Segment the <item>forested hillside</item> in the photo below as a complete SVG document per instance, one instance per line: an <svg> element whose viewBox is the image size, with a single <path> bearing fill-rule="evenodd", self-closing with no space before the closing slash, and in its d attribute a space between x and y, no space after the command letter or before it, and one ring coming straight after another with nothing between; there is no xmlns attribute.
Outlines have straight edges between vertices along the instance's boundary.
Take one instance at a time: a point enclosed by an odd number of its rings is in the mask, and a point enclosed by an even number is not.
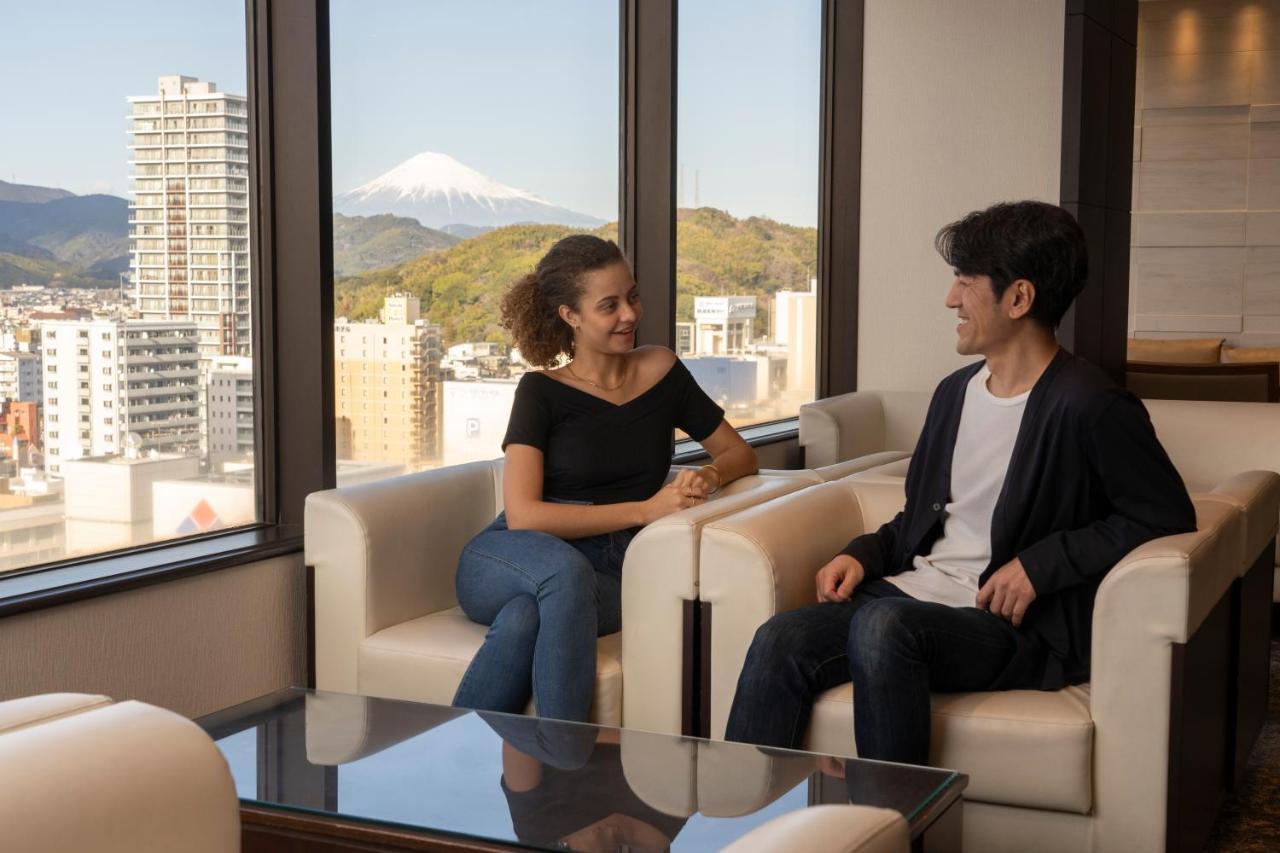
<svg viewBox="0 0 1280 853"><path fill-rule="evenodd" d="M339 279L335 287L336 313L355 320L375 317L385 294L406 289L420 298L425 316L443 327L445 344L471 340L508 341L506 332L498 326L500 297L512 281L529 271L550 246L574 229L552 225L518 225L500 228L396 266ZM791 226L761 218L738 219L717 209L680 210L677 217L678 265L678 320L692 320L693 297L711 295L755 295L761 299L757 323L762 334L767 327L768 297L777 290L806 290L816 262L816 229ZM592 233L616 240L616 224L609 224Z"/></svg>

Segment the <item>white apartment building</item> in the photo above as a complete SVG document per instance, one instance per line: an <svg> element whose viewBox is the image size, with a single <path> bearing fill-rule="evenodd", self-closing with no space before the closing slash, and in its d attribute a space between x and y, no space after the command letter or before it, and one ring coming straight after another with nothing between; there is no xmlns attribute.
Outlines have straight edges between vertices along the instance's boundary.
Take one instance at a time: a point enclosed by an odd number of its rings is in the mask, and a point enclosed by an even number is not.
<svg viewBox="0 0 1280 853"><path fill-rule="evenodd" d="M694 297L694 323L691 336L692 353L700 355L728 355L746 353L753 341L753 324L757 313L756 296L728 296L724 297Z"/></svg>
<svg viewBox="0 0 1280 853"><path fill-rule="evenodd" d="M39 353L19 352L0 352L0 401L27 401L43 404L41 364Z"/></svg>
<svg viewBox="0 0 1280 853"><path fill-rule="evenodd" d="M386 298L381 317L402 322L351 322L341 316L335 323L335 417L337 421L337 455L341 459L402 464L412 470L438 464L441 454L442 415L440 370L441 350L441 328L421 319L419 299L407 294L394 294Z"/></svg>
<svg viewBox="0 0 1280 853"><path fill-rule="evenodd" d="M198 331L192 322L101 321L47 321L42 324L41 356L44 393L43 441L46 472L61 477L64 461L123 453L131 433L138 450L193 455L198 449L200 436Z"/></svg>
<svg viewBox="0 0 1280 853"><path fill-rule="evenodd" d="M246 97L217 91L216 84L182 76L159 77L158 94L130 97L131 172L130 231L131 280L141 319L193 321L199 330L200 356L251 355L250 276L248 234L248 113Z"/></svg>
<svg viewBox="0 0 1280 853"><path fill-rule="evenodd" d="M243 459L252 456L254 449L254 390L252 364L251 358L239 356L218 356L209 362L204 390L205 406L205 444L211 462L217 464L232 459Z"/></svg>

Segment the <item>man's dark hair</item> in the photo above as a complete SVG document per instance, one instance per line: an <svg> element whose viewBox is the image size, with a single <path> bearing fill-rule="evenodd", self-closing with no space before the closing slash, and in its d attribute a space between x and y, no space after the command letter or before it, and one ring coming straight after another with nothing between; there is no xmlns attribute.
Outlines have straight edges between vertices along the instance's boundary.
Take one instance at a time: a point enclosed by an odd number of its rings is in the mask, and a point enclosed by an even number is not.
<svg viewBox="0 0 1280 853"><path fill-rule="evenodd" d="M973 213L942 228L935 239L935 246L942 257L961 275L989 275L997 301L1001 299L1010 285L1018 279L1026 279L1035 286L1035 297L1028 316L1051 329L1056 329L1069 306L1084 287L1087 276L1087 249L1083 231L1072 215L1060 207L1039 201L1003 202Z"/></svg>

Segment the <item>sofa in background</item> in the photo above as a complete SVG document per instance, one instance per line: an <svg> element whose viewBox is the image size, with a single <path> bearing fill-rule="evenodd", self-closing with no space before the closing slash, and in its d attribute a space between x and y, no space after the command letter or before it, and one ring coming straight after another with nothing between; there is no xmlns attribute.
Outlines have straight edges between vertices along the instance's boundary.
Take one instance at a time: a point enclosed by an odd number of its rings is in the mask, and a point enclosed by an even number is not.
<svg viewBox="0 0 1280 853"><path fill-rule="evenodd" d="M1161 399L1280 403L1280 347L1225 347L1223 338L1167 339L1149 339L1129 338L1127 347L1126 386L1142 399Z"/></svg>
<svg viewBox="0 0 1280 853"><path fill-rule="evenodd" d="M82 694L50 694L0 702L0 848L25 853L59 853L87 849L100 853L166 853L178 850L194 853L234 853L240 849L239 802L227 764L209 736L194 723L170 711L134 701L113 704L108 697Z"/></svg>

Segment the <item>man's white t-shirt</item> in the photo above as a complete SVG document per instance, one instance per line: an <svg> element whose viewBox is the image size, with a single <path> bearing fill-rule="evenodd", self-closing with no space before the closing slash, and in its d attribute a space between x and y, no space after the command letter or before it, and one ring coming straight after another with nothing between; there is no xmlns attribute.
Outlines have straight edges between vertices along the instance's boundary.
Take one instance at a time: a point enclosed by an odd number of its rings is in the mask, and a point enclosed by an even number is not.
<svg viewBox="0 0 1280 853"><path fill-rule="evenodd" d="M951 474L951 498L943 510L943 534L934 544L930 554L915 557L912 569L886 579L914 598L960 607L975 607L979 577L990 562L992 554L991 531L993 512L1003 486L1022 418L1030 391L1007 399L994 396L986 386L990 373L985 364L967 385L954 451Z"/></svg>

